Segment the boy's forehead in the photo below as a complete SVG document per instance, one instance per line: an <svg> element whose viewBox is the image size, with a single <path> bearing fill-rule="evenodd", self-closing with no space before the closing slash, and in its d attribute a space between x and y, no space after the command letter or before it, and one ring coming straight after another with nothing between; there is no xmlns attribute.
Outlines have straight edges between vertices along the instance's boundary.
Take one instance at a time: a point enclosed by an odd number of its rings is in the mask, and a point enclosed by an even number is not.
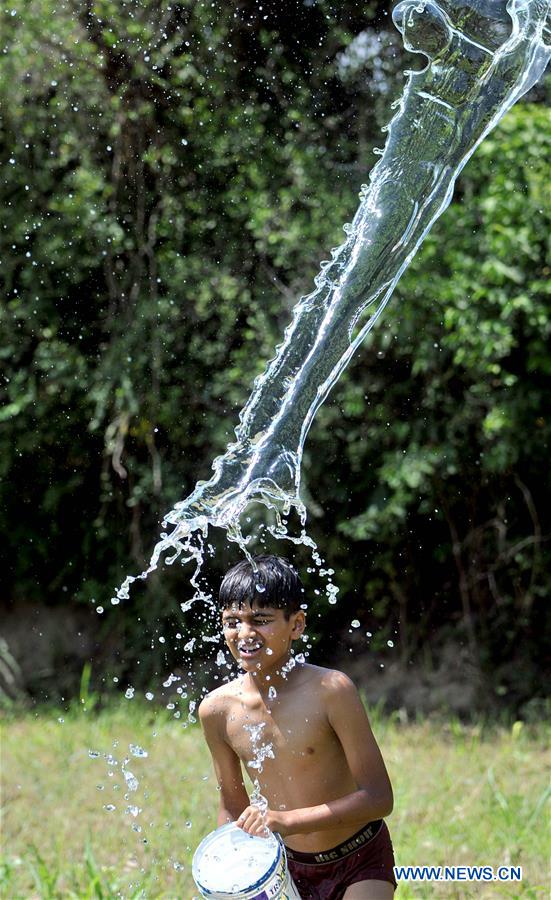
<svg viewBox="0 0 551 900"><path fill-rule="evenodd" d="M223 609L222 615L233 615L237 614L244 615L253 615L257 613L267 613L276 614L284 611L277 607L267 606L259 606L255 601L251 604L246 601L235 601Z"/></svg>

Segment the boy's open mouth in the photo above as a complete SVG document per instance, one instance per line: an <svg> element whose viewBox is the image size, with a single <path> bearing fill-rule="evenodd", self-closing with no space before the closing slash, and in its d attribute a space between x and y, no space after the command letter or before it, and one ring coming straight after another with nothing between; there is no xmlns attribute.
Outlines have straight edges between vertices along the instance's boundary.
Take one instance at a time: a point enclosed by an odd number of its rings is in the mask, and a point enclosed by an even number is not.
<svg viewBox="0 0 551 900"><path fill-rule="evenodd" d="M239 642L238 646L238 650L241 655L246 657L250 657L254 655L261 650L262 646L262 642L258 641L252 642Z"/></svg>

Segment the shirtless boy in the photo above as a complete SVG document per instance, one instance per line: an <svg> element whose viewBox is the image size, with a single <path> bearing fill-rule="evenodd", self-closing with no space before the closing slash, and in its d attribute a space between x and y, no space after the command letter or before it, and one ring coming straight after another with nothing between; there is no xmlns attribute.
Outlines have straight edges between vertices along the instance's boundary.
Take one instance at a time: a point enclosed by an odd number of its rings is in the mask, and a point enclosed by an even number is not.
<svg viewBox="0 0 551 900"><path fill-rule="evenodd" d="M212 756L220 791L219 825L232 821L251 835L265 835L266 827L284 838L291 873L302 898L309 900L385 900L394 896L393 848L384 819L393 810L392 790L385 766L355 686L344 673L304 663L290 666L292 643L302 635L305 627L304 594L298 575L286 560L273 556L256 557L257 571L245 560L228 571L219 590L225 643L244 674L210 693L202 702L198 711ZM261 793L268 801L267 811L251 805L242 777L241 763L253 781L258 777ZM250 765L255 755L249 726L257 726L265 722L256 745L257 750L272 744L273 756L263 759L261 773Z"/></svg>

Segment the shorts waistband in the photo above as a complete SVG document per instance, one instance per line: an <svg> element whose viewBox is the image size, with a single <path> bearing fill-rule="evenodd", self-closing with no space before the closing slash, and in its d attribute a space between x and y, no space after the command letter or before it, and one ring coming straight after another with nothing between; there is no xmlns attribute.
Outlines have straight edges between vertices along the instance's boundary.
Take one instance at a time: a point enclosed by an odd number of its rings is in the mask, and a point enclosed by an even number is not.
<svg viewBox="0 0 551 900"><path fill-rule="evenodd" d="M367 824L356 833L336 847L316 853L309 853L293 850L285 846L287 858L292 861L307 865L320 865L342 859L357 851L374 838L378 833L382 825L382 820L380 819Z"/></svg>

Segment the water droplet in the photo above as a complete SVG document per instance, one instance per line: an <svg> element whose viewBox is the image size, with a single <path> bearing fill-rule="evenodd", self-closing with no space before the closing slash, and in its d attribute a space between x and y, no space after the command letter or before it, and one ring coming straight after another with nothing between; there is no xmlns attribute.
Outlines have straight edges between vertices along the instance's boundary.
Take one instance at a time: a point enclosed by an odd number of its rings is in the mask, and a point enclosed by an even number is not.
<svg viewBox="0 0 551 900"><path fill-rule="evenodd" d="M355 619L351 621L351 627L355 629L359 628L360 626L360 621L357 619Z"/></svg>
<svg viewBox="0 0 551 900"><path fill-rule="evenodd" d="M277 691L274 686L270 686L268 692L268 696L270 700L272 700L276 699L277 695Z"/></svg>
<svg viewBox="0 0 551 900"><path fill-rule="evenodd" d="M88 752L89 757L92 758L97 758L100 756L100 752L95 750L89 749Z"/></svg>
<svg viewBox="0 0 551 900"><path fill-rule="evenodd" d="M130 815L135 818L136 817L142 812L141 808L135 805L128 805L125 811L125 814Z"/></svg>
<svg viewBox="0 0 551 900"><path fill-rule="evenodd" d="M107 804L103 807L106 811L110 812L115 810L116 809L115 805L111 804Z"/></svg>
<svg viewBox="0 0 551 900"><path fill-rule="evenodd" d="M125 698L127 699L131 699L133 698L135 693L135 689L131 686L129 687L128 687L125 693Z"/></svg>
<svg viewBox="0 0 551 900"><path fill-rule="evenodd" d="M144 758L148 756L148 752L139 745L129 744L129 749L131 754L136 757Z"/></svg>
<svg viewBox="0 0 551 900"><path fill-rule="evenodd" d="M264 593L266 589L265 585L261 584L262 583L257 583L255 586L256 591L260 593Z"/></svg>
<svg viewBox="0 0 551 900"><path fill-rule="evenodd" d="M149 701L153 700L154 698L154 693L150 692L146 692L145 694L145 698Z"/></svg>
<svg viewBox="0 0 551 900"><path fill-rule="evenodd" d="M387 646L392 648L393 646L394 648L394 642L392 640L388 640L387 642Z"/></svg>
<svg viewBox="0 0 551 900"><path fill-rule="evenodd" d="M139 785L138 780L130 771L126 770L123 772L127 788L131 791L136 791Z"/></svg>

